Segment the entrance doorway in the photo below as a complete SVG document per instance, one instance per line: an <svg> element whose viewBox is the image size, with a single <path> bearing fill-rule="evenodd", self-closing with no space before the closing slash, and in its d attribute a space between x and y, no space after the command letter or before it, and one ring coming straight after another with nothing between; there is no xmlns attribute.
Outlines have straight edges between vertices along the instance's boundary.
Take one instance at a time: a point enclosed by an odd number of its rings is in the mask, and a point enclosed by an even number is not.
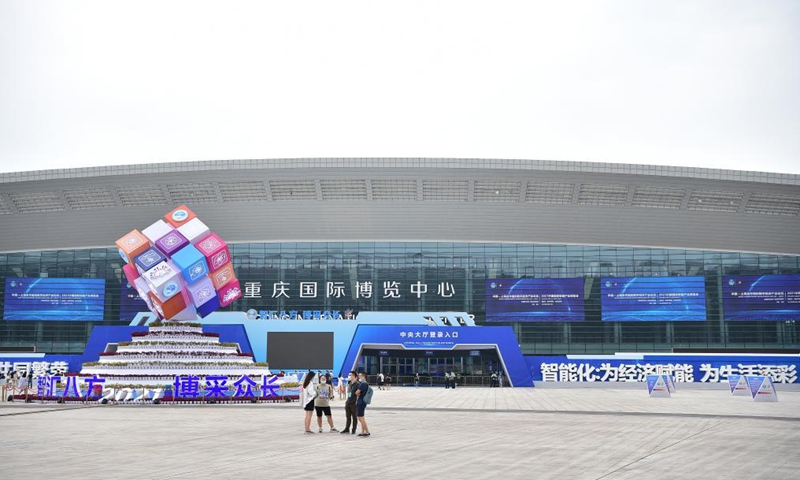
<svg viewBox="0 0 800 480"><path fill-rule="evenodd" d="M394 348L365 347L357 360L357 370L363 370L373 379L381 372L391 377L393 385L415 385L415 375L419 373L421 386L444 386L444 373L454 372L459 378L457 384L471 386L490 386L492 372L507 378L495 346L478 348L445 350L407 350Z"/></svg>

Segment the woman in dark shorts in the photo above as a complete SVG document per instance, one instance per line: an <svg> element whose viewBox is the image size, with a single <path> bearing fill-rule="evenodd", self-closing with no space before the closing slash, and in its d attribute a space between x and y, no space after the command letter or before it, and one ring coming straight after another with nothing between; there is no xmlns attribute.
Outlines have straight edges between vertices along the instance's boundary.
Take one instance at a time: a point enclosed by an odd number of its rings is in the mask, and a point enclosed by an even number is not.
<svg viewBox="0 0 800 480"><path fill-rule="evenodd" d="M305 428L305 434L313 434L314 432L310 430L310 426L314 410L314 402L316 395L316 391L315 386L312 382L316 373L309 371L306 375L303 382L303 388L301 391L300 396L301 404L305 412L305 420L304 424Z"/></svg>
<svg viewBox="0 0 800 480"><path fill-rule="evenodd" d="M319 433L323 433L322 424L322 416L325 415L330 428L330 433L337 433L338 431L334 426L334 425L331 413L330 402L334 397L334 390L327 380L326 375L322 375L319 380L319 384L316 387L316 397L313 403L316 411Z"/></svg>

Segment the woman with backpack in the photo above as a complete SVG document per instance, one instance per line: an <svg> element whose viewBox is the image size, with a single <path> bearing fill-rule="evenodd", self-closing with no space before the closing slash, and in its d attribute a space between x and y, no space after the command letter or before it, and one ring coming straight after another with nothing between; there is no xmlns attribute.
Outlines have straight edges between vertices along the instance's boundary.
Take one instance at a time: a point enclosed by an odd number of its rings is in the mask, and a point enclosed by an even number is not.
<svg viewBox="0 0 800 480"><path fill-rule="evenodd" d="M303 388L300 394L300 402L305 412L305 420L304 424L305 428L305 434L313 434L314 432L310 430L310 426L314 410L314 402L317 394L315 386L313 382L315 375L314 371L309 371L305 376L303 383Z"/></svg>

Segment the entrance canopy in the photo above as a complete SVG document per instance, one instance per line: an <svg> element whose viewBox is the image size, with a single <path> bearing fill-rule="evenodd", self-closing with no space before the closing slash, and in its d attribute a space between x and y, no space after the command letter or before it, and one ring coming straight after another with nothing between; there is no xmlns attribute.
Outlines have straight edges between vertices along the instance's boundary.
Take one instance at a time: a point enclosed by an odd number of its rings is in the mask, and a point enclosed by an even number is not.
<svg viewBox="0 0 800 480"><path fill-rule="evenodd" d="M389 326L359 325L356 331L341 370L346 371L355 369L359 357L366 351L403 351L425 355L428 351L432 357L444 352L464 351L462 355L469 355L468 351L490 349L495 350L511 385L517 387L533 387L532 375L522 354L513 331L510 327L476 327L455 329L446 327L430 326Z"/></svg>

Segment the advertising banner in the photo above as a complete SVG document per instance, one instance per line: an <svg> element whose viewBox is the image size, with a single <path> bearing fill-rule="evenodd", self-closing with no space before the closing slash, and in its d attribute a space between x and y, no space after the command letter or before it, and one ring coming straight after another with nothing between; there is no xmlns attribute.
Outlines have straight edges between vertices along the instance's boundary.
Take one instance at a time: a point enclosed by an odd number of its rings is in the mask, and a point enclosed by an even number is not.
<svg viewBox="0 0 800 480"><path fill-rule="evenodd" d="M26 278L6 277L4 305L4 320L81 321L102 321L104 314L105 292L105 279L55 278Z"/></svg>
<svg viewBox="0 0 800 480"><path fill-rule="evenodd" d="M722 291L722 297L724 316L725 321L791 321L800 320L800 274L788 275L732 276L723 276Z"/></svg>
<svg viewBox="0 0 800 480"><path fill-rule="evenodd" d="M584 278L565 279L561 278L537 278L535 279L486 279L486 320L498 322L539 321L584 321Z"/></svg>
<svg viewBox="0 0 800 480"><path fill-rule="evenodd" d="M705 279L701 276L696 277L607 277L601 279L601 309L603 321L706 321Z"/></svg>

